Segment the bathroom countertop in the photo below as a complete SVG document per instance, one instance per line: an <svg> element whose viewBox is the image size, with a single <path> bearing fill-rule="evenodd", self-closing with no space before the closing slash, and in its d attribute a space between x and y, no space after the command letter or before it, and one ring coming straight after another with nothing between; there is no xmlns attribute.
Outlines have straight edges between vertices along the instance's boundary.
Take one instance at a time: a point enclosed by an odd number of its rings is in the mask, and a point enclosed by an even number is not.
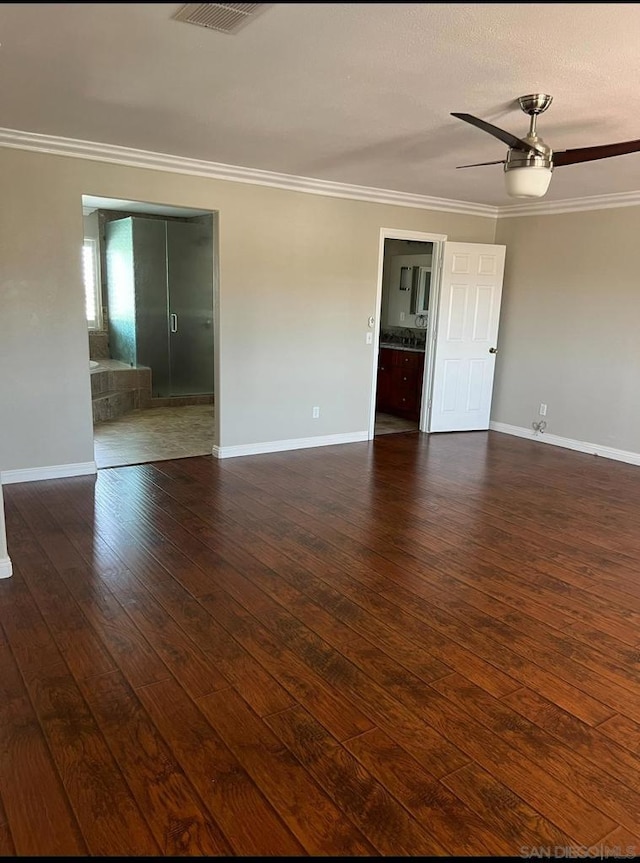
<svg viewBox="0 0 640 863"><path fill-rule="evenodd" d="M380 348L388 348L396 350L416 352L425 353L425 346L415 347L404 345L397 343L384 342L380 342Z"/></svg>

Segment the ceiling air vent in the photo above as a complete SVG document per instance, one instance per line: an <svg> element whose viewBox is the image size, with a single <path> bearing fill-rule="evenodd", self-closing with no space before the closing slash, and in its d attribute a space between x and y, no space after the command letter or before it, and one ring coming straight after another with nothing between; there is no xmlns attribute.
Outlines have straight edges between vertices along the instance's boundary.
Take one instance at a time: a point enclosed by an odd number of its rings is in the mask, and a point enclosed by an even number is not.
<svg viewBox="0 0 640 863"><path fill-rule="evenodd" d="M231 34L235 33L266 7L271 4L259 3L191 3L183 6L172 17L176 20Z"/></svg>

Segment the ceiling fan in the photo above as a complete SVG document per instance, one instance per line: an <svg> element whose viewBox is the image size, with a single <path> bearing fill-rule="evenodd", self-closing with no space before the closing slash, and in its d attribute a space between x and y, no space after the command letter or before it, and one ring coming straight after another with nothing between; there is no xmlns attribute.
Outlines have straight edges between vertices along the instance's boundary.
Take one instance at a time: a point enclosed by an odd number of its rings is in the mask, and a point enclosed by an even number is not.
<svg viewBox="0 0 640 863"><path fill-rule="evenodd" d="M536 129L537 116L547 110L554 97L544 94L531 94L519 97L518 102L522 111L530 116L530 126L527 135L521 138L467 113L452 113L453 116L471 124L499 139L510 147L506 159L457 167L465 168L504 163L506 190L511 197L543 197L548 190L553 170L557 167L606 158L640 151L640 139L624 142L554 152L538 135Z"/></svg>

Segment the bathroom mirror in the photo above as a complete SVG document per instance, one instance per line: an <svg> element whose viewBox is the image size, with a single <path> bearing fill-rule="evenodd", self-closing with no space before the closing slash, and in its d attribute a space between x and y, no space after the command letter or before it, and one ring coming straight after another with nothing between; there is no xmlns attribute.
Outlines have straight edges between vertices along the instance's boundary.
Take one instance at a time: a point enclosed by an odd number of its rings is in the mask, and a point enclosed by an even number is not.
<svg viewBox="0 0 640 863"><path fill-rule="evenodd" d="M413 275L416 268L409 266L402 266L400 269L400 279L399 290L404 291L408 291L412 289Z"/></svg>
<svg viewBox="0 0 640 863"><path fill-rule="evenodd" d="M429 308L431 273L431 267L415 267L412 288L410 314L420 315L426 313Z"/></svg>

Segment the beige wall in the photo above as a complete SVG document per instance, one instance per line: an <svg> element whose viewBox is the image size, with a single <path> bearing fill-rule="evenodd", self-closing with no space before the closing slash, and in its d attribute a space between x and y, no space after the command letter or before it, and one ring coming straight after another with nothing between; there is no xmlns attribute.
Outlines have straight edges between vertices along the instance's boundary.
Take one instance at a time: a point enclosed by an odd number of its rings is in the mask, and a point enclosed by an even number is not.
<svg viewBox="0 0 640 863"><path fill-rule="evenodd" d="M82 194L217 210L220 214L220 291L217 400L219 421L218 442L222 447L315 436L363 432L368 428L373 347L364 343L368 316L375 313L380 227L448 234L453 241L494 242L495 220L374 204L4 148L0 152L0 307L2 311L2 337L0 341L0 469L7 470L90 462L93 458L87 331L84 319L80 248L83 230ZM320 420L310 418L313 405L321 405Z"/></svg>
<svg viewBox="0 0 640 863"><path fill-rule="evenodd" d="M505 277L492 415L493 421L531 429L542 401L548 405L547 432L579 441L598 444L635 453L640 452L640 206L580 213L499 219L495 241L507 246Z"/></svg>

